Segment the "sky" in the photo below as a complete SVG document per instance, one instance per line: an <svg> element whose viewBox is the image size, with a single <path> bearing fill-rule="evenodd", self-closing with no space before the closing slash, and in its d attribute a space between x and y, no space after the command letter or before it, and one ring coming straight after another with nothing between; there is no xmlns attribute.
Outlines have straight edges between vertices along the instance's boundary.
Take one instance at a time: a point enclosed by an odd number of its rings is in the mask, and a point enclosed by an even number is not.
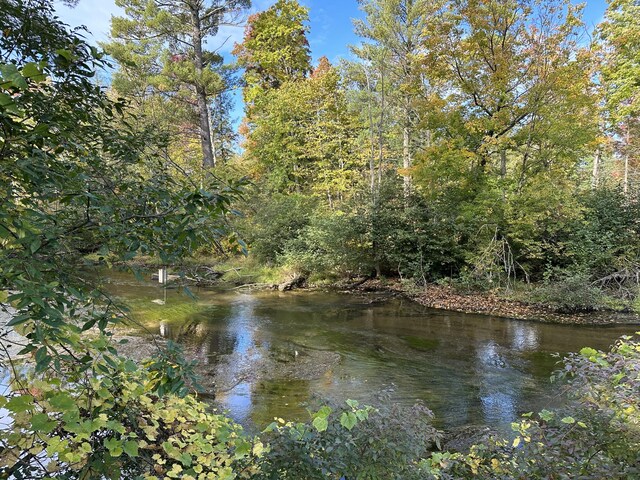
<svg viewBox="0 0 640 480"><path fill-rule="evenodd" d="M325 56L336 65L341 58L350 58L349 45L356 45L359 41L353 31L352 19L363 17L356 0L300 0L300 3L310 8L310 32L308 36L313 60L317 61L320 57ZM115 5L115 0L81 0L75 8L66 7L61 0L55 0L57 13L62 21L73 27L84 25L90 33L88 40L92 43L107 40L110 28L111 15L122 15L123 11ZM218 49L228 60L232 60L231 51L236 42L242 42L243 27L226 27L221 29L217 37L209 40L208 48ZM601 21L607 4L606 0L584 0L579 3L585 3L584 20L589 30ZM277 0L253 0L251 13L265 10ZM238 122L242 107L238 104L233 114ZM579 0L572 0L574 4Z"/></svg>
<svg viewBox="0 0 640 480"><path fill-rule="evenodd" d="M310 8L310 33L309 38L313 59L317 60L321 56L327 56L332 63L340 59L349 57L348 45L357 43L358 39L353 32L352 19L362 17L356 0L301 0L301 3ZM56 0L57 12L61 19L71 26L85 25L91 33L89 40L93 42L105 40L109 32L111 16L123 13L115 4L115 0L81 0L76 8L65 7L60 0ZM217 38L210 41L210 47L217 48L222 45L221 52L228 55L233 47L234 43L242 41L243 27L229 27L221 29ZM586 0L584 19L588 27L593 27L601 20L606 7L606 0ZM254 0L252 10L256 12L268 8L276 0Z"/></svg>

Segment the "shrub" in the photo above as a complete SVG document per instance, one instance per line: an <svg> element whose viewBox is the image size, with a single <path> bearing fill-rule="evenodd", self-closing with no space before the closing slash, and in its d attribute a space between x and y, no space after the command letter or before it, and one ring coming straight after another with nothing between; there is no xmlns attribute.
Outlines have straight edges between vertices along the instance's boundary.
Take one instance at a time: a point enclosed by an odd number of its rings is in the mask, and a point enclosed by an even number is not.
<svg viewBox="0 0 640 480"><path fill-rule="evenodd" d="M309 423L285 423L282 419L268 427L264 440L270 445L261 462L261 473L256 477L263 480L334 479L344 478L355 479L410 479L416 472L419 459L424 455L428 447L438 440L438 433L430 424L431 412L419 405L408 409L395 406L381 410L360 406L354 401L347 401L347 408L332 409L326 406L314 413Z"/></svg>
<svg viewBox="0 0 640 480"><path fill-rule="evenodd" d="M414 279L421 283L455 274L463 263L463 253L459 241L459 236L454 216L442 205L427 205L426 200L417 194L406 200L399 191L387 188L382 190L380 198L372 212L371 229L373 250L382 273L386 273Z"/></svg>
<svg viewBox="0 0 640 480"><path fill-rule="evenodd" d="M281 259L283 263L299 271L315 274L324 278L349 276L354 275L370 274L373 269L373 261L370 242L367 228L366 217L355 213L346 213L338 210L326 211L318 209L310 219L309 223L300 234L296 241L291 242Z"/></svg>
<svg viewBox="0 0 640 480"><path fill-rule="evenodd" d="M602 308L605 302L605 296L601 290L597 287L593 286L591 280L586 273L580 272L560 271L553 276L548 276L544 284L535 288L529 295L529 299L533 302L549 306L559 312L565 313L594 311Z"/></svg>
<svg viewBox="0 0 640 480"><path fill-rule="evenodd" d="M181 396L174 393L162 395L156 387L166 390L167 382L159 381L158 372L140 369L131 361L120 358L110 353L105 336L87 342L76 339L75 353L92 357L87 366L72 360L63 367L64 377L43 375L13 378L13 393L0 398L0 407L6 409L8 421L0 432L1 457L0 464L0 477L31 480L60 478L69 479L100 478L118 479L197 478L250 478L256 471L255 455L261 452L262 444L246 436L240 427L227 417L209 412L207 406L190 395Z"/></svg>
<svg viewBox="0 0 640 480"><path fill-rule="evenodd" d="M607 353L584 347L578 354L571 354L565 361L565 369L555 375L568 380L569 402L562 413L543 410L538 415L526 414L522 420L511 425L516 435L513 440L494 439L486 445L475 445L467 454L435 453L420 464L425 477L443 480L468 478L505 479L627 479L640 477L640 399L637 394L640 387L640 341L624 336Z"/></svg>
<svg viewBox="0 0 640 480"><path fill-rule="evenodd" d="M240 223L239 228L241 235L248 242L250 254L255 256L259 260L266 263L275 264L279 256L283 255L291 243L296 241L308 224L314 208L315 200L303 195L274 195L266 201L259 203L255 209L255 213Z"/></svg>

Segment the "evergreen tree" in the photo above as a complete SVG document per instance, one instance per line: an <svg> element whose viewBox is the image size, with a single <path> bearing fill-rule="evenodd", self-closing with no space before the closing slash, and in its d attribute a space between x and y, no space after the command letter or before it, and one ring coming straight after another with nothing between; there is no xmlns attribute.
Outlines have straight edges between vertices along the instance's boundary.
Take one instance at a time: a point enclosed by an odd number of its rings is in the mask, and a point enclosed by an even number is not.
<svg viewBox="0 0 640 480"><path fill-rule="evenodd" d="M117 0L116 4L124 8L127 17L114 17L112 21L112 41L104 45L106 49L122 66L114 81L115 86L137 90L138 96L144 97L154 92L174 99L181 99L185 105L195 113L198 137L200 141L203 167L210 168L216 164L215 140L212 136L212 122L211 102L229 87L222 72L222 59L216 51L206 49L207 39L216 36L221 25L237 22L242 11L250 6L250 0L214 0L207 2L196 0Z"/></svg>

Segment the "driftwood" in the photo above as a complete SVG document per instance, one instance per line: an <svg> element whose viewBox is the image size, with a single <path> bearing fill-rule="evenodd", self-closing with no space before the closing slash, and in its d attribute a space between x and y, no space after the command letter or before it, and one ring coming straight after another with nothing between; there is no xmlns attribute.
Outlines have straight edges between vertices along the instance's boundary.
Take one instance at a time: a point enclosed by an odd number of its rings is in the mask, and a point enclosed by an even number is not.
<svg viewBox="0 0 640 480"><path fill-rule="evenodd" d="M367 276L355 282L345 286L344 288L347 290L351 290L355 289L359 287L368 281L374 278L374 276Z"/></svg>
<svg viewBox="0 0 640 480"><path fill-rule="evenodd" d="M304 286L305 282L306 282L306 278L300 275L296 275L291 279L283 283L282 282L278 287L279 292L289 291Z"/></svg>
<svg viewBox="0 0 640 480"><path fill-rule="evenodd" d="M612 290L617 290L618 295L621 295L626 298L631 298L635 296L638 287L640 287L640 264L635 264L633 263L623 268L618 271L592 282L592 286L597 286L601 288Z"/></svg>

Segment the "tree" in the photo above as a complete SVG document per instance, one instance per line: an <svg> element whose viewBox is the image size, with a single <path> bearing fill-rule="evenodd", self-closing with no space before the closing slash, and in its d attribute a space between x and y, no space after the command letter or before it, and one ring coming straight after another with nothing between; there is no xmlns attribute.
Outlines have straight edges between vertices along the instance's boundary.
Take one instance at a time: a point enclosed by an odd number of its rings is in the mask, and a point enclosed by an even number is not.
<svg viewBox="0 0 640 480"><path fill-rule="evenodd" d="M227 87L224 76L220 73L222 58L213 50L205 49L207 39L216 35L221 25L236 23L241 12L250 6L250 0L213 0L209 2L194 0L118 0L117 4L125 9L126 17L114 17L112 23L111 42L105 45L106 50L122 65L122 75L141 90L141 95L146 95L148 87L185 100L195 108L204 168L215 167L216 159L212 135L210 102L212 98L220 97Z"/></svg>
<svg viewBox="0 0 640 480"><path fill-rule="evenodd" d="M308 28L305 24L308 20L308 9L300 5L297 0L278 0L274 5L265 11L251 16L248 21L243 42L236 45L233 52L238 57L238 65L244 69L244 102L249 116L251 108L260 97L269 90L279 88L284 82L304 79L311 69L311 60L307 38Z"/></svg>
<svg viewBox="0 0 640 480"><path fill-rule="evenodd" d="M282 192L293 192L313 194L326 198L330 206L348 196L359 181L359 163L360 153L355 141L361 127L353 114L348 111L344 89L340 85L340 75L324 56L308 79L286 82L278 89L268 91L259 103L260 111L255 114L253 122L254 128L247 141L245 157L252 165L257 176L264 178L269 189Z"/></svg>
<svg viewBox="0 0 640 480"><path fill-rule="evenodd" d="M640 4L634 0L611 0L607 9L604 20L598 28L602 46L601 80L604 87L608 123L613 134L619 137L621 146L619 150L624 159L623 186L625 193L629 193L630 175L630 167L637 167L640 156L640 84L638 80L640 76Z"/></svg>
<svg viewBox="0 0 640 480"><path fill-rule="evenodd" d="M396 95L389 95L390 103L395 110L394 120L400 128L402 139L402 168L405 195L409 195L411 188L411 169L416 148L415 127L419 121L415 107L416 99L420 96L422 84L421 65L428 47L429 27L440 6L440 2L428 0L361 0L362 8L366 16L365 20L355 20L356 33L374 44L353 51L363 60L367 61L376 58L381 69L388 68L389 80L388 91L395 91ZM382 94L381 101L386 98Z"/></svg>
<svg viewBox="0 0 640 480"><path fill-rule="evenodd" d="M117 355L110 333L111 325L125 319L119 306L81 272L85 266L106 266L142 255L153 255L168 263L192 254L197 248L213 245L227 235L225 216L238 190L209 178L200 186L181 174L159 154L166 140L148 131L127 110L127 103L110 99L94 80L96 71L106 66L104 55L58 21L50 0L1 0L0 47L0 190L4 196L0 208L0 309L11 317L7 325L24 336L12 351L4 331L0 339L2 367L11 369L10 386L0 399L12 426L0 432L2 451L0 474L3 478L133 478L143 475L156 475L154 441L173 441L176 415L186 416L194 427L204 419L209 423L202 435L215 438L218 432L234 432L233 439L203 467L207 473L227 468L251 449L246 440L238 440L238 427L226 419L206 413L203 405L175 394L163 395L157 388L158 378ZM33 368L13 368L15 352L30 357ZM211 443L189 444L194 455L211 455ZM158 430L144 429L141 419L154 417ZM181 366L164 363L163 367L180 376ZM167 457L167 470L182 463ZM89 263L86 254L95 255Z"/></svg>

